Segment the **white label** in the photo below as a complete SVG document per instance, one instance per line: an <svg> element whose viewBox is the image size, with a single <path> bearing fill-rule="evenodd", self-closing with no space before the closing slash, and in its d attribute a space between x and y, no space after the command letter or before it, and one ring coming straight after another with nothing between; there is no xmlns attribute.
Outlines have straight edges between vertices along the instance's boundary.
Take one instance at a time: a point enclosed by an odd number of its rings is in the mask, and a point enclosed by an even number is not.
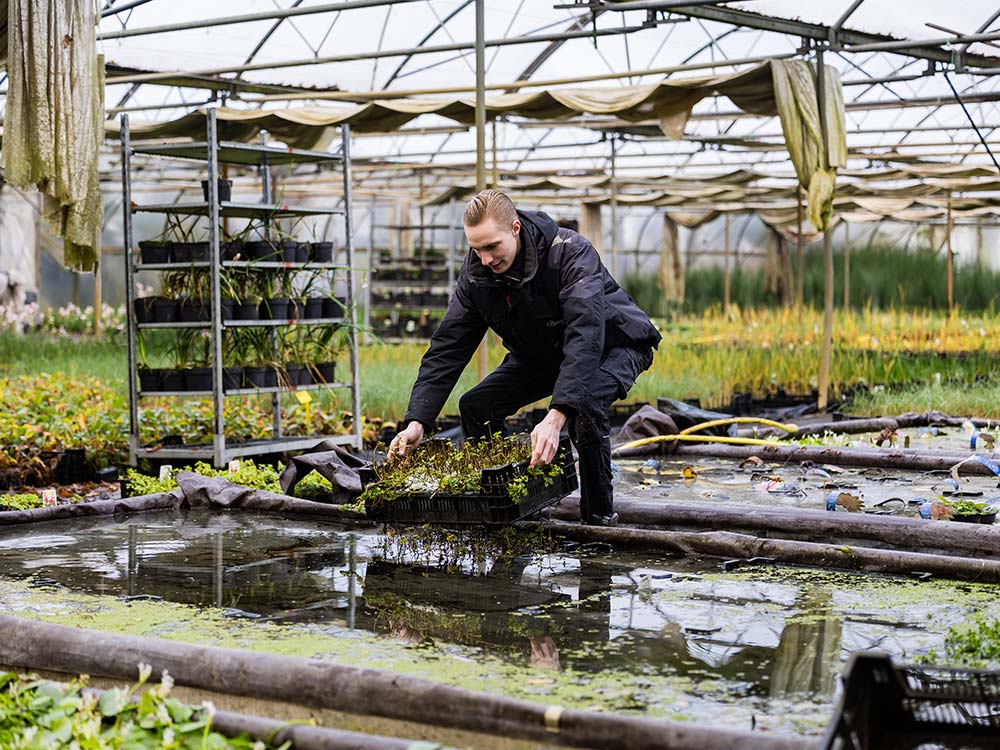
<svg viewBox="0 0 1000 750"><path fill-rule="evenodd" d="M228 469L229 473L234 474L239 472L240 468L240 460L235 459L228 462Z"/></svg>
<svg viewBox="0 0 1000 750"><path fill-rule="evenodd" d="M42 502L43 506L53 506L57 504L57 497L56 490L51 488L42 490Z"/></svg>
<svg viewBox="0 0 1000 750"><path fill-rule="evenodd" d="M171 478L172 466L168 464L165 464L160 467L159 472L159 478L162 482L162 480L168 480Z"/></svg>

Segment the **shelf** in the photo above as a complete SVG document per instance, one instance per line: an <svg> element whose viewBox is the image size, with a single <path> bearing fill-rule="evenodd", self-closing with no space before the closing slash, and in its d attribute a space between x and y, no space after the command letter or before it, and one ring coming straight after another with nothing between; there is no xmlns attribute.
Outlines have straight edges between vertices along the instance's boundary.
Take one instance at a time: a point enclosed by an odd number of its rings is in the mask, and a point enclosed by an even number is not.
<svg viewBox="0 0 1000 750"><path fill-rule="evenodd" d="M335 382L331 383L283 387L246 388L225 390L223 396L252 395L264 395L276 393L293 393L299 391L352 388L352 383ZM205 391L151 391L147 392L141 391L137 394L140 398L179 397L205 398L213 396L213 390Z"/></svg>
<svg viewBox="0 0 1000 750"><path fill-rule="evenodd" d="M275 261L248 261L229 260L221 262L223 268L240 268L252 270L257 269L291 269L314 270L348 270L346 265L331 263L306 263ZM149 264L135 263L134 267L136 271L160 271L181 270L195 268L207 268L211 266L210 261L197 261L186 263L165 263Z"/></svg>
<svg viewBox="0 0 1000 750"><path fill-rule="evenodd" d="M329 441L338 445L350 445L356 442L355 435L335 435L331 436L317 435L318 436L281 438L225 445L225 454L231 457L304 450L314 447L318 442ZM214 456L213 446L209 445L195 445L157 448L144 447L136 450L136 458L191 458L211 462Z"/></svg>
<svg viewBox="0 0 1000 750"><path fill-rule="evenodd" d="M342 324L345 319L339 316L338 318L313 318L278 320L227 320L222 323L222 328L251 327L278 327L285 326ZM149 323L136 324L139 329L167 329L190 328L207 328L212 325L212 321L179 321L177 322Z"/></svg>
<svg viewBox="0 0 1000 750"><path fill-rule="evenodd" d="M343 214L343 209L309 207L279 204L223 202L219 204L219 215L223 217L250 218L266 217L271 218L320 215ZM194 215L208 215L210 206L208 202L195 202L193 203L144 204L132 204L132 211L171 214Z"/></svg>
<svg viewBox="0 0 1000 750"><path fill-rule="evenodd" d="M337 154L290 148L284 148L227 141L220 141L217 147L217 158L219 163L236 164L248 166L255 166L261 164L265 157L269 165L295 164L343 161L343 157ZM204 161L208 158L208 145L205 141L194 143L166 143L135 146L131 153Z"/></svg>

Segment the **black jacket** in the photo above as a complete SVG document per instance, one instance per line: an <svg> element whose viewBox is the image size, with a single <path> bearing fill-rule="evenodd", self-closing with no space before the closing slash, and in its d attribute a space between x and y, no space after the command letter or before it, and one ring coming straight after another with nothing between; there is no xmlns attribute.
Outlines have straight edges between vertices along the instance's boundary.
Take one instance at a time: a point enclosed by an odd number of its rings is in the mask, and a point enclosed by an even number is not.
<svg viewBox="0 0 1000 750"><path fill-rule="evenodd" d="M520 270L519 282L495 276L470 250L464 262L449 306L423 357L404 422L418 421L430 428L489 327L498 334L506 348L525 361L561 362L550 405L574 414L594 373L599 369L603 353L615 347L655 348L662 338L649 319L611 276L590 241L572 230L559 228L546 213L519 211L521 248L514 267Z"/></svg>

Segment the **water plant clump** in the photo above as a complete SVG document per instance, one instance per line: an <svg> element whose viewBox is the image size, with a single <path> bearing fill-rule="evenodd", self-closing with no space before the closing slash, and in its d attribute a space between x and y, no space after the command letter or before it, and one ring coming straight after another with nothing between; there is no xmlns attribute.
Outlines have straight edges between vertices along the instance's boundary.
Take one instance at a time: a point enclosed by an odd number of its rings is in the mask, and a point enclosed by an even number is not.
<svg viewBox="0 0 1000 750"><path fill-rule="evenodd" d="M405 457L373 464L374 481L370 482L360 497L359 502L390 502L411 494L433 495L438 493L457 494L477 494L481 489L482 470L526 462L531 459L531 446L521 437L495 434L480 440L467 440L459 447L448 441L430 440ZM507 486L511 501L518 502L526 497L528 480L536 475L546 477L548 484L562 472L563 467L553 464L546 467L527 470Z"/></svg>
<svg viewBox="0 0 1000 750"><path fill-rule="evenodd" d="M139 681L131 690L113 689L98 695L85 691L86 677L76 679L66 685L22 677L10 672L0 674L0 746L7 748L106 748L110 750L133 748L210 748L214 750L247 750L270 748L274 746L253 740L245 733L231 739L211 730L214 709L211 705L191 706L169 696L172 680L164 673L162 684L146 689L141 696L133 696L145 683L151 670L141 664ZM291 742L285 742L279 750L287 749Z"/></svg>
<svg viewBox="0 0 1000 750"><path fill-rule="evenodd" d="M279 471L269 465L257 465L251 460L240 461L238 468L234 471L223 469L217 470L205 462L197 462L192 469L195 473L208 477L221 477L242 486L279 493L281 492ZM127 480L134 496L171 491L178 488L174 477L181 469L172 469L162 478L145 475L130 468L127 473Z"/></svg>
<svg viewBox="0 0 1000 750"><path fill-rule="evenodd" d="M9 510L16 511L42 507L43 503L41 498L37 494L29 493L22 493L18 494L0 494L0 510Z"/></svg>

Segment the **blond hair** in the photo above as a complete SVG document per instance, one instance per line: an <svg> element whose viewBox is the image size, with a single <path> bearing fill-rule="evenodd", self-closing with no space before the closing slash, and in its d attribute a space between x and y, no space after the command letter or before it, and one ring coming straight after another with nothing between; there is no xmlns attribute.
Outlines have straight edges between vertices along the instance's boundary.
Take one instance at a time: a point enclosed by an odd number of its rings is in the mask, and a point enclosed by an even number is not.
<svg viewBox="0 0 1000 750"><path fill-rule="evenodd" d="M491 218L501 225L510 224L517 219L517 215L515 205L507 195L495 189L487 189L480 192L469 201L464 211L463 222L465 226L478 226L487 218Z"/></svg>

